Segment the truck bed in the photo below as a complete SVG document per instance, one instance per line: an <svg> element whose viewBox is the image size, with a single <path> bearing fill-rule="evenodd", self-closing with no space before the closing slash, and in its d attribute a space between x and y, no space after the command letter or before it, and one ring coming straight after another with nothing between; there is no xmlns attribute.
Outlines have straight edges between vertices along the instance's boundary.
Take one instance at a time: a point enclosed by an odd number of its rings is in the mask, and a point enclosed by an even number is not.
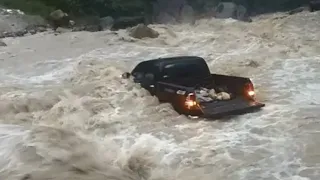
<svg viewBox="0 0 320 180"><path fill-rule="evenodd" d="M249 101L246 99L241 97L237 97L233 99L228 101L222 101L204 102L200 103L200 107L203 113L202 117L207 118L216 118L228 115L232 115L236 114L247 113L255 110L265 106L264 104L253 101Z"/></svg>
<svg viewBox="0 0 320 180"><path fill-rule="evenodd" d="M163 82L172 84L189 88L193 88L196 89L201 88L214 89L218 92L222 91L222 90L226 92L231 93L235 96L241 96L243 92L243 88L246 83L251 82L249 78L239 77L235 76L231 76L216 74L210 74L212 75L206 77L202 77L184 78L170 79L163 81Z"/></svg>
<svg viewBox="0 0 320 180"><path fill-rule="evenodd" d="M160 89L172 89L171 97L167 91L161 96L169 98L166 100L172 100L176 98L178 103L174 104L174 106L178 107L178 110L184 114L199 116L206 118L217 118L222 116L239 114L243 113L247 113L265 106L264 104L254 101L256 100L246 98L243 91L246 83L251 83L250 79L241 77L221 75L215 74L211 74L211 76L204 78L187 78L171 79L167 81L159 82L161 87ZM228 93L232 93L232 98L229 100L215 100L208 102L199 101L199 109L195 110L191 110L179 109L183 104L179 104L184 95L178 95L175 93L179 90L184 90L189 93L201 87L210 89L212 88L216 90L222 87Z"/></svg>

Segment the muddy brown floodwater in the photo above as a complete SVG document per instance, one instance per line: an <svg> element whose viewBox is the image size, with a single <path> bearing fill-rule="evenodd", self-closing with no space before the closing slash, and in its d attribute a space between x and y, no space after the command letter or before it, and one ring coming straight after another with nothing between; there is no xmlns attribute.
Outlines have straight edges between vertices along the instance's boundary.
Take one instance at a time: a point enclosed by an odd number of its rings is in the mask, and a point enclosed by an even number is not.
<svg viewBox="0 0 320 180"><path fill-rule="evenodd" d="M35 180L104 180L108 179L121 180L277 180L318 180L320 176L320 50L320 12L305 12L282 18L283 14L275 14L258 17L250 24L229 20L198 20L194 26L186 25L152 25L160 34L160 38L137 40L129 38L123 30L116 34L108 31L92 33L86 32L67 33L56 36L50 33L45 33L18 38L7 38L3 40L9 45L0 49L0 178L8 180L26 179ZM205 58L212 72L250 77L255 84L259 99L267 106L258 112L221 120L207 121L203 119L191 120L178 114L167 104L161 104L144 90L131 82L118 78L121 73L129 70L140 61L160 57L174 56L177 55L197 55ZM250 61L254 61L257 66L249 67Z"/></svg>

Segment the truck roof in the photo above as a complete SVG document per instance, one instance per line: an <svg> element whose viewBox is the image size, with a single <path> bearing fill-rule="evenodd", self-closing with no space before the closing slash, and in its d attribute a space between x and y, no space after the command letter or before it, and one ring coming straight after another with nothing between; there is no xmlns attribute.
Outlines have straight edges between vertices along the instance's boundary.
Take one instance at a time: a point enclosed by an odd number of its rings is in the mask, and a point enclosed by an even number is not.
<svg viewBox="0 0 320 180"><path fill-rule="evenodd" d="M155 73L162 73L164 69L166 69L168 64L171 68L172 66L170 65L176 65L178 66L174 66L174 70L172 68L168 71L181 71L181 73L188 71L194 71L196 72L191 72L195 74L195 75L200 74L204 74L209 75L210 71L207 65L205 60L203 58L196 56L172 56L174 57L159 58L155 59L151 59L138 63L135 67L131 72L132 75L136 72L142 72L151 71Z"/></svg>
<svg viewBox="0 0 320 180"><path fill-rule="evenodd" d="M196 56L175 56L171 57L161 58L154 59L150 59L142 62L148 63L152 63L157 64L162 63L166 63L179 62L191 60L204 60L203 58Z"/></svg>

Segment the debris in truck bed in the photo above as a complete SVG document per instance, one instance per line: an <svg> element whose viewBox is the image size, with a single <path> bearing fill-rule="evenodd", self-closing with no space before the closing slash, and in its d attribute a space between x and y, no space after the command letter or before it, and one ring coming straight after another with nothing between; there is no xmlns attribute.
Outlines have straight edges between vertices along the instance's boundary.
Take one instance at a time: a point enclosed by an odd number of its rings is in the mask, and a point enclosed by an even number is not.
<svg viewBox="0 0 320 180"><path fill-rule="evenodd" d="M200 89L195 91L197 99L201 102L210 102L216 100L229 100L231 99L231 95L230 94L226 92L222 92L216 93L217 92L213 89L201 88Z"/></svg>
<svg viewBox="0 0 320 180"><path fill-rule="evenodd" d="M220 100L230 100L231 98L230 94L225 92L221 92L217 94L217 99Z"/></svg>

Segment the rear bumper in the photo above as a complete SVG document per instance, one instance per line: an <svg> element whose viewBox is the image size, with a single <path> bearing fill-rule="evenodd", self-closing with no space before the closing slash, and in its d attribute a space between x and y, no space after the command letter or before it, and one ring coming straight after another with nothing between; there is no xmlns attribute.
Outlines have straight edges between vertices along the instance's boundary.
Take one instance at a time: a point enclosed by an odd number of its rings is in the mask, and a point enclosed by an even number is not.
<svg viewBox="0 0 320 180"><path fill-rule="evenodd" d="M211 108L207 110L203 110L203 115L202 113L201 117L210 119L215 118L219 118L227 116L235 115L239 115L243 114L250 113L260 110L261 108L265 106L265 104L257 102L247 102L247 104L246 105L236 104L231 104L228 106L219 107L215 108Z"/></svg>

